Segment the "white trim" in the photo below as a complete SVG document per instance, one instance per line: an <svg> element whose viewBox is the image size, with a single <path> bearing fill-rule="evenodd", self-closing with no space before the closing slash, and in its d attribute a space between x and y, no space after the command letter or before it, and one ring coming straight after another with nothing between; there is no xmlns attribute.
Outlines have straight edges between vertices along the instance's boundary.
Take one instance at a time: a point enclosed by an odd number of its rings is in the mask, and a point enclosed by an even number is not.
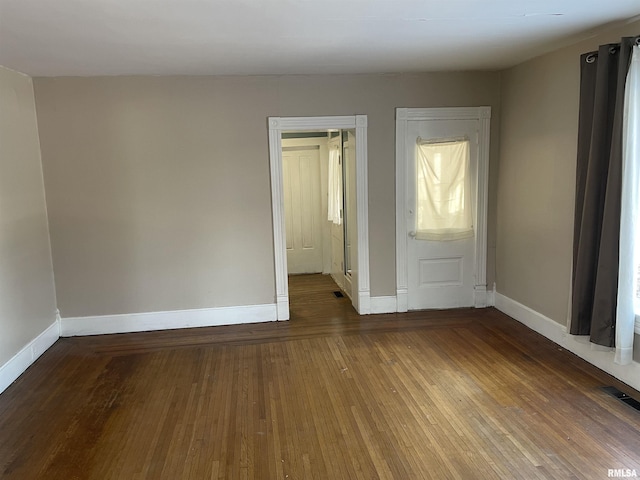
<svg viewBox="0 0 640 480"><path fill-rule="evenodd" d="M367 314L371 313L370 296L369 266L368 199L367 146L367 115L347 116L301 117L268 117L272 208L272 215L274 242L274 256L277 316L277 320L289 320L289 304L286 256L286 233L284 219L284 205L281 136L282 132L339 129L356 129L356 191L357 213L357 257L354 261L353 282L357 290L357 295L352 295L353 305L360 314Z"/></svg>
<svg viewBox="0 0 640 480"><path fill-rule="evenodd" d="M396 111L396 154L395 158L396 170L396 283L397 308L398 312L404 312L408 311L408 264L407 241L407 232L406 205L408 204L406 182L407 184L406 139L409 116L415 109L399 108Z"/></svg>
<svg viewBox="0 0 640 480"><path fill-rule="evenodd" d="M397 312L408 312L408 288L397 289L396 299L397 297Z"/></svg>
<svg viewBox="0 0 640 480"><path fill-rule="evenodd" d="M343 291L348 294L349 298L351 298L350 293L346 291L345 280L345 275L341 272L331 272L329 275L337 286Z"/></svg>
<svg viewBox="0 0 640 480"><path fill-rule="evenodd" d="M408 288L407 225L406 216L407 202L406 135L409 121L466 119L479 120L478 145L479 143L477 181L475 231L475 271L474 302L475 308L482 308L492 304L486 285L488 190L488 177L490 142L490 129L491 107L483 106L480 107L430 108L396 108L396 294L398 301L398 312L406 312L408 308Z"/></svg>
<svg viewBox="0 0 640 480"><path fill-rule="evenodd" d="M56 321L48 327L34 339L26 345L15 355L10 360L0 367L0 394L8 387L49 348L57 341L60 336L60 324L57 318Z"/></svg>
<svg viewBox="0 0 640 480"><path fill-rule="evenodd" d="M289 320L288 282L287 276L286 237L284 203L283 172L281 134L280 123L278 119L269 118L269 148L272 206L272 221L274 240L274 257L277 316L277 320Z"/></svg>
<svg viewBox="0 0 640 480"><path fill-rule="evenodd" d="M580 337L568 334L566 326L560 324L528 307L497 292L495 296L497 309L551 340L562 347L637 390L640 390L640 363L635 361L627 365L621 365L614 363L614 350L604 351L592 348L589 342Z"/></svg>
<svg viewBox="0 0 640 480"><path fill-rule="evenodd" d="M344 286L342 287L344 291L347 295L352 301L353 304L352 295L352 290L353 286L352 281L352 276L349 274L342 274L342 276L344 280Z"/></svg>
<svg viewBox="0 0 640 480"><path fill-rule="evenodd" d="M480 107L475 109L479 119L479 124L478 140L479 152L477 177L476 210L476 222L475 226L476 232L475 258L476 290L481 292L482 298L480 301L476 300L476 307L487 307L486 292L487 235L488 213L488 178L490 146L490 131L491 107Z"/></svg>
<svg viewBox="0 0 640 480"><path fill-rule="evenodd" d="M487 289L486 286L476 286L474 292L475 308L484 308L488 307L495 306L495 282L492 289Z"/></svg>
<svg viewBox="0 0 640 480"><path fill-rule="evenodd" d="M488 305L488 293L486 289L486 285L484 286L474 286L474 308L486 308Z"/></svg>
<svg viewBox="0 0 640 480"><path fill-rule="evenodd" d="M357 287L357 297L357 305L353 305L360 314L371 314L370 291L369 255L368 197L368 146L367 134L368 120L366 115L355 115L356 139L356 178L357 230L356 234L358 248L356 265L352 267L352 284Z"/></svg>
<svg viewBox="0 0 640 480"><path fill-rule="evenodd" d="M62 318L60 336L65 337L76 336L135 332L211 326L230 325L273 321L277 321L277 308L276 304L224 307L126 314L98 316Z"/></svg>
<svg viewBox="0 0 640 480"><path fill-rule="evenodd" d="M494 281L493 287L491 290L487 290L487 307L491 307L495 306L496 290L496 285Z"/></svg>
<svg viewBox="0 0 640 480"><path fill-rule="evenodd" d="M397 108L397 118L410 121L415 120L419 121L426 120L435 120L450 119L459 120L490 119L491 115L491 107L487 106L479 107L453 107L431 108Z"/></svg>
<svg viewBox="0 0 640 480"><path fill-rule="evenodd" d="M371 297L371 313L374 314L395 313L397 310L397 301L396 296L378 296L374 297Z"/></svg>

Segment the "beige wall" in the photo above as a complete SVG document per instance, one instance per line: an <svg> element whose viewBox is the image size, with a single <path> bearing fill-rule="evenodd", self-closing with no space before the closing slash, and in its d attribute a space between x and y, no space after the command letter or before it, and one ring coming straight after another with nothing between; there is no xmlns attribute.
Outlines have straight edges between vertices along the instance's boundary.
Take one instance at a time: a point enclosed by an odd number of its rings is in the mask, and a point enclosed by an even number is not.
<svg viewBox="0 0 640 480"><path fill-rule="evenodd" d="M498 292L531 308L562 324L567 322L572 262L572 249L579 92L579 54L596 49L599 44L619 41L621 36L631 36L640 32L640 22L636 22L591 39L532 60L502 73L501 140L497 208L497 236L496 275Z"/></svg>
<svg viewBox="0 0 640 480"><path fill-rule="evenodd" d="M373 296L395 295L395 194L394 189L395 107L494 106L491 190L495 192L498 138L500 76L496 73L454 73L446 74L333 76L37 78L35 87L59 306L63 317L171 310L274 302L274 275L266 117L271 116L303 116L368 114L369 118L369 184L371 292ZM493 282L494 228L496 215L490 214L488 278ZM490 199L491 211L495 205L495 194Z"/></svg>
<svg viewBox="0 0 640 480"><path fill-rule="evenodd" d="M29 77L0 67L0 366L4 364L55 321L56 303L47 222L32 82Z"/></svg>

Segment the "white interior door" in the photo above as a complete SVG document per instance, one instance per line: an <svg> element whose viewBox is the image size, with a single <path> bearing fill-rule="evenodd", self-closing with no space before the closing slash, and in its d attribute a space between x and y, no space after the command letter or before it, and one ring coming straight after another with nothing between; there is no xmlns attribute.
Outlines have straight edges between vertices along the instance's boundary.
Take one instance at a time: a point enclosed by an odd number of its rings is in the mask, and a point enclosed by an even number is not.
<svg viewBox="0 0 640 480"><path fill-rule="evenodd" d="M319 273L323 272L322 215L321 188L320 184L321 174L319 149L315 147L283 147L282 158L283 162L285 218L287 262L288 274Z"/></svg>
<svg viewBox="0 0 640 480"><path fill-rule="evenodd" d="M407 193L406 223L408 296L408 309L450 308L474 306L475 267L476 197L478 185L479 121L475 119L425 120L408 122L405 139L406 185ZM451 215L460 215L464 209L469 215L467 228L455 227L456 218L449 220ZM465 147L459 152L469 152L455 157L448 154L453 144ZM455 165L451 174L451 165Z"/></svg>

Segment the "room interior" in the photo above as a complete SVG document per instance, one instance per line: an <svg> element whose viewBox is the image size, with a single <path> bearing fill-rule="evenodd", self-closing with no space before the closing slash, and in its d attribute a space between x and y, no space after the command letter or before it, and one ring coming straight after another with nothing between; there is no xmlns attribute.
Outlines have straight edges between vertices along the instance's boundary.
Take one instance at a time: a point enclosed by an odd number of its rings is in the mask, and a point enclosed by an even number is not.
<svg viewBox="0 0 640 480"><path fill-rule="evenodd" d="M0 389L9 392L13 383L61 337L278 321L272 216L268 118L367 115L368 242L371 315L397 312L396 279L395 117L397 108L491 106L486 274L492 306L633 388L640 391L640 327L636 325L634 360L630 365L615 364L612 352L592 349L587 342L566 333L570 311L580 54L640 32L638 16L596 28L546 47L545 52L500 69L446 69L438 71L341 73L186 75L84 75L80 73L45 75L17 72L12 65L0 66ZM291 149L292 139L281 140Z"/></svg>

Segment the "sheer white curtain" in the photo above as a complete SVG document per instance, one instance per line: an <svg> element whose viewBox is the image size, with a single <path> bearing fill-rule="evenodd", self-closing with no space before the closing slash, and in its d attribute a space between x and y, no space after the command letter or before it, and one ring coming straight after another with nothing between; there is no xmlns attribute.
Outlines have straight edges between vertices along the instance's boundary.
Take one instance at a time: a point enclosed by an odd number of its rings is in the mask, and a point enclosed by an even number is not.
<svg viewBox="0 0 640 480"><path fill-rule="evenodd" d="M469 141L465 138L429 141L418 138L416 151L416 239L445 241L472 237L473 232L470 191L469 164Z"/></svg>
<svg viewBox="0 0 640 480"><path fill-rule="evenodd" d="M342 171L340 161L340 153L338 148L331 148L329 154L328 183L328 221L330 221L337 225L341 225L342 221L341 211L342 207Z"/></svg>
<svg viewBox="0 0 640 480"><path fill-rule="evenodd" d="M620 233L619 275L616 319L615 362L623 365L631 363L633 356L633 345L635 321L636 315L640 315L640 210L639 206L640 194L640 47L636 45L633 50L630 68L628 72L625 93L625 101L623 135L622 197Z"/></svg>

